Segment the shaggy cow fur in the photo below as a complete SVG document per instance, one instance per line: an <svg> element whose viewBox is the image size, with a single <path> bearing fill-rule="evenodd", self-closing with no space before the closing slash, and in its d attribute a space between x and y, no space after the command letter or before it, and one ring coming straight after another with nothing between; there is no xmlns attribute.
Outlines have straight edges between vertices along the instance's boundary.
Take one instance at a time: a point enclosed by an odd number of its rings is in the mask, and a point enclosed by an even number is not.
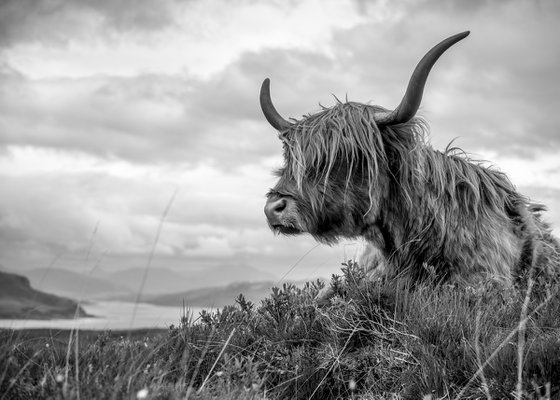
<svg viewBox="0 0 560 400"><path fill-rule="evenodd" d="M560 267L560 245L540 216L544 206L535 204L519 193L504 174L470 159L460 149L434 150L427 141L428 126L421 118L413 117L408 122L391 125L377 124L375 116L386 110L381 107L337 100L334 106L281 126L279 135L284 147L285 166L277 172L278 184L268 193L267 214L271 227L276 233L289 234L310 233L318 241L331 244L342 238L364 238L381 253L385 274L406 276L414 280L422 279L430 271L441 281L464 282L470 284L489 279L508 285L517 281L531 269L551 273Z"/></svg>

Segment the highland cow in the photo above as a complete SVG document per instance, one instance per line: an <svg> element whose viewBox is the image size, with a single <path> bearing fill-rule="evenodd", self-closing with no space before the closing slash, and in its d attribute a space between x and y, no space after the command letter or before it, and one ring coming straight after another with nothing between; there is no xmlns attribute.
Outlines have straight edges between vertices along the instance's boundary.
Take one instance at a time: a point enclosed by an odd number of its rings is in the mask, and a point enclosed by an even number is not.
<svg viewBox="0 0 560 400"><path fill-rule="evenodd" d="M267 120L278 132L284 148L284 166L277 173L279 180L267 195L265 211L269 225L274 232L287 235L309 233L319 242L331 244L342 238L363 238L380 252L385 276L405 276L416 281L435 274L438 280L472 284L490 279L509 285L516 282L530 270L549 271L560 264L559 245L540 216L543 206L531 203L519 193L505 175L470 159L461 151L448 150L441 152L433 149L427 142L428 127L425 121L415 115L419 107L427 77L436 60L450 47L467 36L469 31L447 38L430 50L416 66L401 103L392 111L378 106L339 101L332 107L298 120L286 120L275 110L270 95L270 80L265 78L260 91L261 108Z"/></svg>

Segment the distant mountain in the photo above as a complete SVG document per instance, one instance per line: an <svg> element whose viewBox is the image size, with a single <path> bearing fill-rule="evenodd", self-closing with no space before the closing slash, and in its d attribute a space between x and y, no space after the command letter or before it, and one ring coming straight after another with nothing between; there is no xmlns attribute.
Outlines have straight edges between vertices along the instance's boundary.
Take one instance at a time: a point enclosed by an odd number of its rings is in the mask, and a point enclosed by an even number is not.
<svg viewBox="0 0 560 400"><path fill-rule="evenodd" d="M142 299L142 302L163 306L181 307L184 303L187 306L207 308L211 307L216 308L234 304L237 297L241 294L248 300L256 304L260 303L261 300L270 295L272 287L277 286L281 287L283 285L275 281L265 281L263 282L239 282L230 284L226 286L217 286L201 288L170 294L155 296L148 296ZM308 280L303 281L287 282L301 288Z"/></svg>
<svg viewBox="0 0 560 400"><path fill-rule="evenodd" d="M33 289L31 286L28 278L14 274L0 271L0 318L15 319L44 319L67 318L74 318L74 316L88 316L83 310L75 301Z"/></svg>
<svg viewBox="0 0 560 400"><path fill-rule="evenodd" d="M227 285L238 282L253 282L276 281L278 277L274 274L260 270L251 266L239 264L223 264L206 270L197 271L197 274L193 273L189 273L189 280L192 280L198 284L192 287L218 286Z"/></svg>
<svg viewBox="0 0 560 400"><path fill-rule="evenodd" d="M165 268L150 268L147 274L145 283L142 289L143 294L157 294L168 293L184 289L184 283L187 279L186 276L173 270ZM145 269L144 267L138 267L112 272L107 272L102 276L108 280L126 288L131 292L135 294L140 290Z"/></svg>
<svg viewBox="0 0 560 400"><path fill-rule="evenodd" d="M235 264L230 265L225 264L211 268L193 271L188 271L174 270L163 268L153 268L148 271L147 278L143 290L143 294L151 295L171 293L204 287L217 286L225 286L237 282L253 282L272 281L276 279L276 275L262 271L250 266ZM103 278L116 284L127 288L134 293L137 293L140 287L144 272L144 268L138 267L104 274Z"/></svg>
<svg viewBox="0 0 560 400"><path fill-rule="evenodd" d="M210 287L202 288L176 293L145 298L141 301L162 306L167 306L180 307L184 304L188 306L209 308L207 307L222 307L230 304L234 304L236 298L242 293L247 300L257 303L268 295L276 282L269 281L267 282L252 282L235 283L221 287Z"/></svg>
<svg viewBox="0 0 560 400"><path fill-rule="evenodd" d="M131 294L130 289L125 286L113 283L112 281L80 273L65 269L55 268L38 268L36 269L23 271L19 272L29 278L32 286L38 289L79 300L90 300L127 295Z"/></svg>
<svg viewBox="0 0 560 400"><path fill-rule="evenodd" d="M38 268L30 270L24 270L16 273L28 277L33 288L77 300L135 300L142 282L144 271L144 267L137 267L118 271L96 270L89 274L82 273L60 268ZM272 274L249 266L236 264L223 264L216 267L192 271L173 270L166 268L149 268L146 281L142 289L142 297L180 292L205 287L215 287L226 286L236 282L253 282L274 281L277 277Z"/></svg>

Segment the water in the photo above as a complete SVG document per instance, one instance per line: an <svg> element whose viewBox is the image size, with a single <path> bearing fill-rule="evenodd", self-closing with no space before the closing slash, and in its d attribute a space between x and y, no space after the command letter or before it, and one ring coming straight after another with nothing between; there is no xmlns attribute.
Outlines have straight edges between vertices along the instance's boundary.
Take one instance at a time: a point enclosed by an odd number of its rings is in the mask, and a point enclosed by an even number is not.
<svg viewBox="0 0 560 400"><path fill-rule="evenodd" d="M135 303L115 301L100 301L81 305L88 314L96 316L92 318L39 320L24 320L0 319L0 328L22 329L31 328L73 329L88 330L114 330L148 328L167 328L171 325L178 325L185 312L181 307L171 307L159 306L143 303L138 304L134 320L132 319ZM196 319L203 308L189 307L186 311Z"/></svg>

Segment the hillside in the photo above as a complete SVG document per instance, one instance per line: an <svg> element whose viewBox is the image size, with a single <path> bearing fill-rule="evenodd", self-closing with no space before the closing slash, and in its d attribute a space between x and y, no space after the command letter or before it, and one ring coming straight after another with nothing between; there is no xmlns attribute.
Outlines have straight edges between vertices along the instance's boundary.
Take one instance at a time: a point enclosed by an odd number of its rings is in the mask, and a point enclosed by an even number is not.
<svg viewBox="0 0 560 400"><path fill-rule="evenodd" d="M144 294L158 295L214 286L225 286L237 282L253 282L272 281L276 279L276 276L270 273L262 271L250 266L238 264L226 264L216 266L212 268L196 270L173 270L166 268L151 268L148 272L146 281L143 290ZM98 276L124 287L135 293L139 290L144 273L144 267L137 267L113 272Z"/></svg>
<svg viewBox="0 0 560 400"><path fill-rule="evenodd" d="M183 274L167 268L150 268L147 273L146 280L142 289L143 294L157 294L168 293L181 290L185 288L185 281L188 281L187 277ZM106 271L98 276L127 288L127 290L135 295L141 288L145 267L134 267L116 271Z"/></svg>
<svg viewBox="0 0 560 400"><path fill-rule="evenodd" d="M102 299L113 296L119 296L132 294L129 288L113 282L109 279L105 279L65 269L57 268L38 268L33 270L23 271L20 273L28 278L31 284L34 288L62 296L85 300Z"/></svg>
<svg viewBox="0 0 560 400"><path fill-rule="evenodd" d="M234 303L239 294L243 294L246 299L252 302L257 303L269 294L271 288L276 283L269 281L265 282L259 282L253 283L249 282L235 283L226 286L218 287L208 287L181 292L157 296L144 298L142 302L163 306L175 306L179 307L184 304L194 307L210 307L215 308Z"/></svg>
<svg viewBox="0 0 560 400"><path fill-rule="evenodd" d="M73 300L36 290L32 288L28 278L11 273L0 271L0 318L7 319L41 319L74 318L78 306L78 316L88 316L80 306Z"/></svg>

